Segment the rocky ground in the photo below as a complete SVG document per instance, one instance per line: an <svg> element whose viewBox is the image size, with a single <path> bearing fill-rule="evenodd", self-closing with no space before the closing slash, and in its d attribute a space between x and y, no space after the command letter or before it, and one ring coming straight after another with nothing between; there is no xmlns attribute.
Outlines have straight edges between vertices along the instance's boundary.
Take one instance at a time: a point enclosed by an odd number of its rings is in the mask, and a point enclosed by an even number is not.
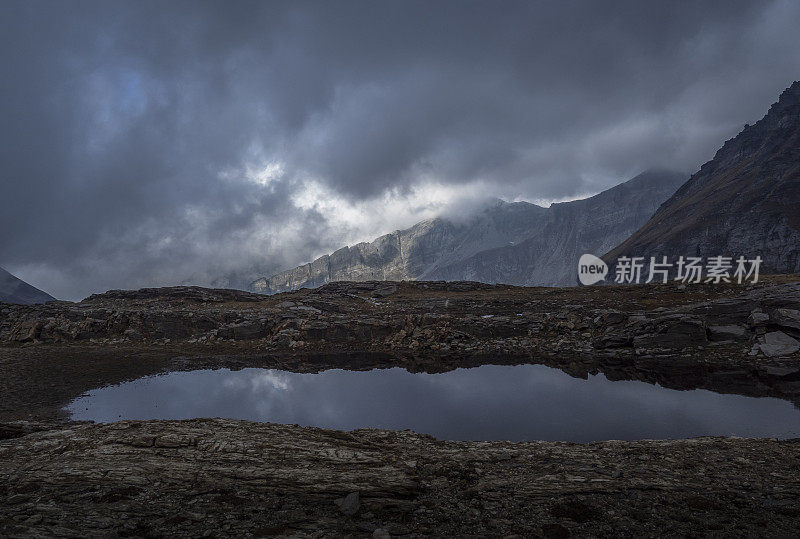
<svg viewBox="0 0 800 539"><path fill-rule="evenodd" d="M111 383L166 370L222 366L264 366L306 372L329 368L369 368L399 365L413 371L435 372L485 363L543 363L579 376L600 372L613 379L637 379L679 389L700 388L758 396L775 396L800 404L800 276L777 276L754 285L648 285L570 288L531 288L458 282L334 283L315 289L268 296L236 291L183 287L110 292L90 297L80 303L56 302L32 306L0 304L0 388L22 400L5 399L0 417L20 419L37 404L24 400L42 395L35 387L50 387L62 393L66 384L79 393L103 383Z"/></svg>
<svg viewBox="0 0 800 539"><path fill-rule="evenodd" d="M800 442L711 438L673 441L608 442L587 444L553 443L453 443L409 432L370 430L346 432L239 421L201 419L176 422L121 422L113 424L8 424L0 426L4 439L0 445L0 536L42 536L287 536L399 536L636 537L659 536L796 536L800 510Z"/></svg>
<svg viewBox="0 0 800 539"><path fill-rule="evenodd" d="M271 296L189 287L108 292L77 303L57 302L34 306L0 304L0 520L0 536L105 535L353 535L520 536L793 535L800 513L800 445L796 441L715 439L568 444L564 443L444 442L413 433L366 430L349 433L236 421L134 422L100 425L69 422L60 408L89 389L160 372L211 367L269 367L308 372L334 367L356 369L396 366L429 373L485 363L544 363L578 376L601 372L611 379L636 379L681 389L698 388L800 401L800 276L773 276L756 285L656 285L556 289L482 285L475 283L333 283L321 288Z"/></svg>

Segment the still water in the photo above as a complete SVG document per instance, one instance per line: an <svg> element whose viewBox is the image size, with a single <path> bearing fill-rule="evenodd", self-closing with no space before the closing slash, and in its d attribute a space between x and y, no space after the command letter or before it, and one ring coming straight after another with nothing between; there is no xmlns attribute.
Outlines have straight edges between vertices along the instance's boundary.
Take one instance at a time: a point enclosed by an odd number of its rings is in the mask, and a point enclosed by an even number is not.
<svg viewBox="0 0 800 539"><path fill-rule="evenodd" d="M488 365L438 374L411 373L399 368L365 371L328 370L314 375L253 368L232 371L227 369L172 372L90 391L67 406L73 419L109 422L124 419L182 419L202 417L219 417L296 424L346 430L367 427L410 430L449 440L559 440L580 442L613 439L623 440L723 435L790 438L800 436L800 411L788 402L772 398L758 398L719 394L703 390L679 391L635 381L610 381L602 375L590 376L588 380L576 379L558 370L539 365L498 366Z"/></svg>

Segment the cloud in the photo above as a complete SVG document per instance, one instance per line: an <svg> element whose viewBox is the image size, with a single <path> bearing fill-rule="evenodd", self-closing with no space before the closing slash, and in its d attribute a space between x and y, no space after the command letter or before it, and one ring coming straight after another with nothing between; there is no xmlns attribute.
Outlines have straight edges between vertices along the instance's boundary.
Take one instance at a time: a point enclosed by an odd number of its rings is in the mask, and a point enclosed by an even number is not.
<svg viewBox="0 0 800 539"><path fill-rule="evenodd" d="M654 165L692 172L745 123L757 120L800 72L799 39L800 6L793 2L714 2L650 5L639 2L364 2L59 2L5 2L0 9L0 197L0 264L59 297L72 299L109 288L185 283L235 285L298 263L345 243L370 238L437 213L459 214L482 198L561 200L600 190Z"/></svg>

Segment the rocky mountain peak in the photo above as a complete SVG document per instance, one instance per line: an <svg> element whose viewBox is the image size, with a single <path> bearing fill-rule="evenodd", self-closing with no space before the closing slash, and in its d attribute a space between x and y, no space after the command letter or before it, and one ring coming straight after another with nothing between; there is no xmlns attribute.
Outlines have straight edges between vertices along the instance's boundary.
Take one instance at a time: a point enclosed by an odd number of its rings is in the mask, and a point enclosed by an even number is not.
<svg viewBox="0 0 800 539"><path fill-rule="evenodd" d="M23 281L2 268L0 268L0 302L23 304L28 304L43 303L54 300L55 298Z"/></svg>
<svg viewBox="0 0 800 539"><path fill-rule="evenodd" d="M736 161L748 158L757 152L768 148L772 144L786 138L800 126L800 81L796 81L781 93L778 101L772 104L766 115L753 125L745 124L744 129L734 137L726 141L716 153L713 159L702 166L700 172L711 173Z"/></svg>
<svg viewBox="0 0 800 539"><path fill-rule="evenodd" d="M763 257L765 271L783 273L800 272L800 82L794 82L769 109L766 115L753 125L748 125L735 137L725 142L711 161L704 164L656 213L639 231L605 256L610 262L621 256L734 256Z"/></svg>
<svg viewBox="0 0 800 539"><path fill-rule="evenodd" d="M396 231L370 242L343 248L310 263L254 282L251 286L255 292L275 293L304 287L316 287L332 281L408 280L475 281L491 283L554 285L574 285L574 270L579 256L585 252L604 252L635 231L686 178L683 174L661 170L652 170L587 199L556 204L545 208L526 202L506 202L496 198L470 216L443 217L419 223L408 229Z"/></svg>

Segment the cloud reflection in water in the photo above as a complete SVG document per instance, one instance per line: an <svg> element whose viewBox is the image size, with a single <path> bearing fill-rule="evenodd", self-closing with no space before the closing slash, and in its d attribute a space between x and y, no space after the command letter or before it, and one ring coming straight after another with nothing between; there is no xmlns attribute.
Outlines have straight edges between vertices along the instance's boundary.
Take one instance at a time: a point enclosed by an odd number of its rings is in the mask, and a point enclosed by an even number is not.
<svg viewBox="0 0 800 539"><path fill-rule="evenodd" d="M305 425L347 430L366 427L413 430L452 440L566 440L578 442L609 439L671 438L713 435L800 437L800 411L784 400L719 394L703 390L679 391L635 381L609 381L601 374L585 380L573 378L558 370L538 365L501 366L487 365L439 374L410 373L400 368L365 371L330 370L315 374L251 368L234 371L226 369L168 373L91 391L68 406L74 420L115 421L121 419L182 419L200 417L220 417Z"/></svg>

